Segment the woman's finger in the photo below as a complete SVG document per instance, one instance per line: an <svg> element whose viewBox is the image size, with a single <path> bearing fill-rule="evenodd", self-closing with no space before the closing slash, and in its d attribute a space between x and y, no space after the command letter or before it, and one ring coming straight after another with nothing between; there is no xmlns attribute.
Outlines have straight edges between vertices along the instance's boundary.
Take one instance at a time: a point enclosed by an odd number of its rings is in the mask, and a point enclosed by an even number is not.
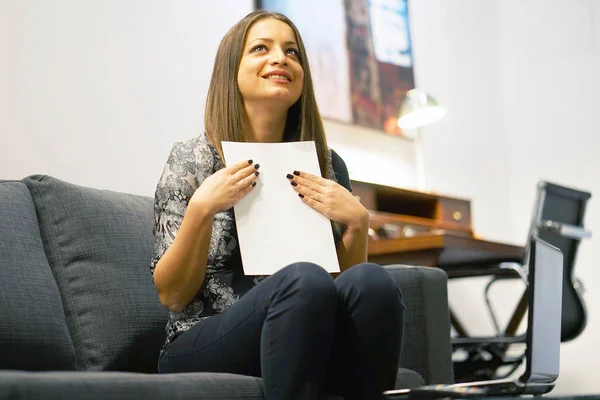
<svg viewBox="0 0 600 400"><path fill-rule="evenodd" d="M256 184L256 182L252 182L252 183L247 186L248 187L243 188L240 192L241 197L239 198L242 198L255 188Z"/></svg>
<svg viewBox="0 0 600 400"><path fill-rule="evenodd" d="M243 169L253 165L254 161L250 159L251 160L245 160L234 164L226 168L230 171L230 175L233 175L239 171L243 170Z"/></svg>
<svg viewBox="0 0 600 400"><path fill-rule="evenodd" d="M309 181L313 182L319 185L325 186L331 181L320 176L314 175L306 172L300 171L295 171L294 170L293 175L306 180Z"/></svg>
<svg viewBox="0 0 600 400"><path fill-rule="evenodd" d="M294 185L295 181L292 181L291 183L295 191L302 195L301 198L307 198L320 203L323 203L324 198L324 194L321 193L313 189L306 186L295 184L297 185Z"/></svg>
<svg viewBox="0 0 600 400"><path fill-rule="evenodd" d="M294 171L294 174L289 174L286 176L292 185L293 186L301 186L309 188L316 192L323 194L328 180L312 175L301 172ZM308 178L309 175L312 178Z"/></svg>
<svg viewBox="0 0 600 400"><path fill-rule="evenodd" d="M255 171L250 171L251 173L247 176L244 177L235 184L236 188L238 188L238 190L243 190L252 185L256 180L260 174L258 171L254 170Z"/></svg>
<svg viewBox="0 0 600 400"><path fill-rule="evenodd" d="M299 196L301 200L312 208L324 215L325 215L325 206L321 203L315 200L315 199L305 195L302 193L298 193Z"/></svg>
<svg viewBox="0 0 600 400"><path fill-rule="evenodd" d="M240 181L248 177L249 176L257 173L260 166L257 162L252 164L246 164L246 166L235 173L233 175L233 179L235 182Z"/></svg>

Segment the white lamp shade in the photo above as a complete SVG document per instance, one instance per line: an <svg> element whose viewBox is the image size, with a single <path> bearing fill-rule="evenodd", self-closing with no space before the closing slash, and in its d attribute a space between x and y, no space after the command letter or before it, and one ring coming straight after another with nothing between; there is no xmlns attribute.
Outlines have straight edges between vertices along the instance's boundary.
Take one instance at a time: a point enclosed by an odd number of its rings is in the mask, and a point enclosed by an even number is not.
<svg viewBox="0 0 600 400"><path fill-rule="evenodd" d="M431 124L443 118L446 113L446 109L438 104L433 97L419 90L413 89L406 92L406 97L403 101L399 114L398 125L403 130L416 128Z"/></svg>

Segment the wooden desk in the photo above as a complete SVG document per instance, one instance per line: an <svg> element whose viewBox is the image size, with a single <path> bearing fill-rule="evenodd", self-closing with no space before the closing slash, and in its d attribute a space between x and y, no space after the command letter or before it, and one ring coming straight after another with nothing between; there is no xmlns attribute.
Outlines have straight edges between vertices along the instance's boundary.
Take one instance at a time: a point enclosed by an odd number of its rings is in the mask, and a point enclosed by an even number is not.
<svg viewBox="0 0 600 400"><path fill-rule="evenodd" d="M473 233L471 221L471 209L469 200L428 192L423 192L356 181L352 181L353 193L370 212L370 235L368 253L368 260L384 265L397 263L439 267L445 270L450 277L485 275L486 265L507 261L521 261L524 251L523 247L479 239Z"/></svg>
<svg viewBox="0 0 600 400"><path fill-rule="evenodd" d="M450 278L483 275L487 275L486 267L500 262L511 261L517 262L522 259L524 247L484 240L449 232L440 232L431 234L421 234L410 237L404 237L392 239L369 240L368 249L368 260L382 265L391 264L406 264L436 267L444 269Z"/></svg>
<svg viewBox="0 0 600 400"><path fill-rule="evenodd" d="M497 268L499 262L517 262L522 260L524 252L523 247L479 239L472 233L470 200L427 192L423 192L356 181L352 181L353 192L357 199L370 211L370 234L368 246L368 260L382 265L397 264L406 264L438 267L446 271L449 278L513 274L510 270ZM452 325L460 336L469 336L465 328L450 308L450 317Z"/></svg>

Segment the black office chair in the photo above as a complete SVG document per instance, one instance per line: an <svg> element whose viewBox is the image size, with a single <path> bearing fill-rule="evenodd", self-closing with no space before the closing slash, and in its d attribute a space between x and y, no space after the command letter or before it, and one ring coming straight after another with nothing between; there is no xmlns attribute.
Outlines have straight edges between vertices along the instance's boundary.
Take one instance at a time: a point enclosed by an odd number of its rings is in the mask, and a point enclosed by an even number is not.
<svg viewBox="0 0 600 400"><path fill-rule="evenodd" d="M591 233L585 230L583 225L585 209L591 194L551 183L543 181L538 183L537 194L529 236L537 236L559 248L563 254L564 262L562 308L561 341L565 342L574 339L584 330L587 320L587 313L582 297L583 287L581 282L575 278L573 272L577 250L582 239L591 237ZM452 339L454 350L463 352L467 356L460 360L455 360L454 365L455 381L460 382L500 378L499 371L504 370L504 376L509 375L520 366L524 358L524 352L518 356L508 356L507 351L512 344L525 343L525 335L516 335L517 330L527 311L527 294L526 290L505 329L501 328L490 301L489 291L493 284L501 280L519 278L527 282L528 249L526 249L521 263L504 263L488 268L489 274L494 276L485 288L485 299L496 330L496 337L456 337Z"/></svg>

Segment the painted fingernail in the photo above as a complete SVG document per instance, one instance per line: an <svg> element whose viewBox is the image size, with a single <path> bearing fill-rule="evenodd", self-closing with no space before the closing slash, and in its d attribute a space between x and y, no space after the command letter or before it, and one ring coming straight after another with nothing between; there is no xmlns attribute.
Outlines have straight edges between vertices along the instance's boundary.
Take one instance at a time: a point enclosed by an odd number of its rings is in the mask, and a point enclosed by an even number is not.
<svg viewBox="0 0 600 400"><path fill-rule="evenodd" d="M252 182L251 186L254 187L256 186L257 182L255 181L253 182Z"/></svg>
<svg viewBox="0 0 600 400"><path fill-rule="evenodd" d="M253 160L251 159L247 161L249 162L248 163L251 165L253 162Z"/></svg>
<svg viewBox="0 0 600 400"><path fill-rule="evenodd" d="M300 193L297 195L301 198L304 198L304 195L301 193Z"/></svg>
<svg viewBox="0 0 600 400"><path fill-rule="evenodd" d="M292 186L297 186L297 183L294 181L292 181L290 182Z"/></svg>
<svg viewBox="0 0 600 400"><path fill-rule="evenodd" d="M257 176L261 175L260 174L260 172L256 171L255 174Z"/></svg>
<svg viewBox="0 0 600 400"><path fill-rule="evenodd" d="M285 176L289 179L293 179L295 177L293 175L289 174L288 174Z"/></svg>
<svg viewBox="0 0 600 400"><path fill-rule="evenodd" d="M257 169L260 168L260 164L256 163L258 164L254 164L256 165L254 166L256 170Z"/></svg>
<svg viewBox="0 0 600 400"><path fill-rule="evenodd" d="M293 174L297 176L301 175L299 174L301 173L297 171L293 171Z"/></svg>

